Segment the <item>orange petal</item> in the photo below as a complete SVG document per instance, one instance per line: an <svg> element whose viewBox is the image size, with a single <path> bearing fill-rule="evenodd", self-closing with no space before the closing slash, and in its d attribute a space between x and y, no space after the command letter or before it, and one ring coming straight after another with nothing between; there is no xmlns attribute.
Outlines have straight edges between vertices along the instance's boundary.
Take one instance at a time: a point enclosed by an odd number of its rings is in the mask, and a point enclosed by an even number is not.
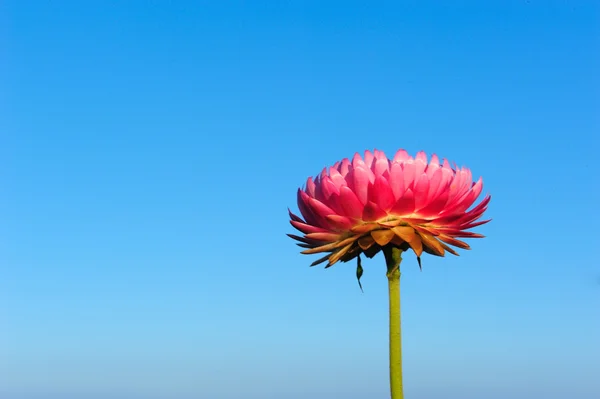
<svg viewBox="0 0 600 399"><path fill-rule="evenodd" d="M317 253L334 250L334 249L342 247L357 240L359 236L352 236L343 240L324 245L303 251L300 253L305 254L312 254Z"/></svg>
<svg viewBox="0 0 600 399"><path fill-rule="evenodd" d="M328 265L325 267L329 267L335 263L351 249L353 245L353 243L351 243L346 246L342 248L330 256Z"/></svg>
<svg viewBox="0 0 600 399"><path fill-rule="evenodd" d="M405 241L398 236L396 235L395 234L391 241L391 243L399 247L406 243L405 242Z"/></svg>
<svg viewBox="0 0 600 399"><path fill-rule="evenodd" d="M466 243L462 241L446 235L445 234L441 234L438 238L448 244L452 245L456 247L469 250L470 246Z"/></svg>
<svg viewBox="0 0 600 399"><path fill-rule="evenodd" d="M412 227L408 226L396 226L398 227L394 227L390 230L392 231L399 237L403 240L410 243L414 238L416 234L414 229Z"/></svg>
<svg viewBox="0 0 600 399"><path fill-rule="evenodd" d="M395 219L397 220L384 221L378 222L379 225L383 227L389 228L398 226L403 223L406 223L401 219Z"/></svg>
<svg viewBox="0 0 600 399"><path fill-rule="evenodd" d="M429 235L437 236L442 233L439 232L439 231L432 227L426 226L428 227L426 227L415 225L414 228L420 233L431 234Z"/></svg>
<svg viewBox="0 0 600 399"><path fill-rule="evenodd" d="M422 254L423 250L423 246L420 235L414 234L410 241L407 241L409 245L413 250L417 256L419 258Z"/></svg>
<svg viewBox="0 0 600 399"><path fill-rule="evenodd" d="M371 231L380 227L377 223L365 223L365 224L354 226L350 231L354 233L361 234L363 234Z"/></svg>
<svg viewBox="0 0 600 399"><path fill-rule="evenodd" d="M433 235L424 233L420 233L421 239L424 245L433 252L433 254L440 256L444 256L445 252L445 251L441 244Z"/></svg>
<svg viewBox="0 0 600 399"><path fill-rule="evenodd" d="M387 245L395 236L395 233L391 230L385 229L387 230L375 230L371 232L371 235L375 241L378 245L383 246Z"/></svg>
<svg viewBox="0 0 600 399"><path fill-rule="evenodd" d="M322 232L318 232L316 233L310 233L305 235L306 238L317 240L325 242L332 242L336 241L337 242L340 238L340 234L336 233Z"/></svg>
<svg viewBox="0 0 600 399"><path fill-rule="evenodd" d="M366 235L358 239L358 245L362 248L360 249L366 250L372 246L375 242L374 238L370 235Z"/></svg>
<svg viewBox="0 0 600 399"><path fill-rule="evenodd" d="M461 256L456 251L449 246L445 244L442 242L440 242L441 246L447 251L452 254L456 256Z"/></svg>

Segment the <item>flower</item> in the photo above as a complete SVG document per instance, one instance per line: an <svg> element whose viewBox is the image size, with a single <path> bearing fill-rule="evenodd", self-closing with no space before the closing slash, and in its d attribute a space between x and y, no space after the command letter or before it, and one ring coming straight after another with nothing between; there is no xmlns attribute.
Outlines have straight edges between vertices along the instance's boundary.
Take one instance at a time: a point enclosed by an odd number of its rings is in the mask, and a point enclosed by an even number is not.
<svg viewBox="0 0 600 399"><path fill-rule="evenodd" d="M388 245L407 251L410 247L416 255L420 266L422 252L444 257L446 251L458 255L451 246L470 250L469 245L457 238L480 238L484 236L467 230L490 221L477 221L486 210L491 197L487 195L479 204L469 210L481 193L483 187L482 178L473 183L471 171L466 168L451 167L445 158L441 164L436 154L428 161L426 153L420 152L413 158L404 150L399 150L391 160L381 151L365 152L363 158L357 152L351 160L345 159L322 171L315 179L309 176L304 189L298 189L297 202L303 219L289 211L292 226L301 232L302 236L287 234L292 238L299 241L298 245L304 248L303 254L327 253L323 257L313 262L311 266L327 261L327 268L339 261L346 262L364 253L368 257L372 257Z"/></svg>

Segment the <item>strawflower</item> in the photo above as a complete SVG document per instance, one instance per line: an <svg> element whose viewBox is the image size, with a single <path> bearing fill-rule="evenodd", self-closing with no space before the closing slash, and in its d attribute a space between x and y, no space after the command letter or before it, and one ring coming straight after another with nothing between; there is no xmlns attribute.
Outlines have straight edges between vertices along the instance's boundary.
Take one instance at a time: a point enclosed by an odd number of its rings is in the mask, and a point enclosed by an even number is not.
<svg viewBox="0 0 600 399"><path fill-rule="evenodd" d="M302 235L287 234L304 248L303 254L325 254L310 266L326 263L326 269L339 261L346 262L356 258L358 284L363 273L360 255L371 258L381 251L386 261L389 292L390 336L390 386L392 399L403 399L401 347L400 302L400 266L402 251L412 250L415 254L420 268L422 252L442 257L447 252L458 255L454 248L471 249L461 238L480 238L484 236L466 230L486 223L490 220L478 221L486 210L491 197L487 194L477 206L472 207L482 192L482 178L474 183L470 169L453 167L445 158L441 164L436 154L428 161L425 152L420 152L413 158L404 150L399 150L391 160L381 151L365 151L364 158L357 153L352 160L345 159L322 171L315 179L309 176L304 189L298 189L297 202L302 218L289 211L291 223Z"/></svg>

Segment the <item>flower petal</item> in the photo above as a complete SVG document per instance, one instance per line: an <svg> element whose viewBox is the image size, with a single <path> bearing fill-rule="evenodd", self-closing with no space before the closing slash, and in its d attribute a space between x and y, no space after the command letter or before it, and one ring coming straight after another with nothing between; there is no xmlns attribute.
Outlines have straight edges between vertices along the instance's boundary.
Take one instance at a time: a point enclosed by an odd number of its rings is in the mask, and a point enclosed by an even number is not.
<svg viewBox="0 0 600 399"><path fill-rule="evenodd" d="M362 218L363 210L364 206L363 205L352 190L348 187L342 187L340 190L340 197L339 199L340 205L343 209L344 215L353 218L358 219Z"/></svg>
<svg viewBox="0 0 600 399"><path fill-rule="evenodd" d="M399 216L409 215L413 213L415 209L415 202L414 195L411 189L407 189L403 195L394 205L390 211L390 215L391 214Z"/></svg>
<svg viewBox="0 0 600 399"><path fill-rule="evenodd" d="M334 184L332 180L329 176L325 176L325 177L321 179L321 190L323 198L321 201L325 203L328 201L332 194L339 194L339 188Z"/></svg>
<svg viewBox="0 0 600 399"><path fill-rule="evenodd" d="M414 240L415 235L416 237L416 233L415 231L412 227L408 226L397 226L399 227L395 227L391 228L392 231L404 241L409 243Z"/></svg>
<svg viewBox="0 0 600 399"><path fill-rule="evenodd" d="M316 186L314 181L312 177L310 177L307 179L306 186L306 192L309 196L314 198L316 194Z"/></svg>
<svg viewBox="0 0 600 399"><path fill-rule="evenodd" d="M304 223L293 220L291 220L290 223L293 227L305 234L320 232L329 232L328 230L315 226L306 224Z"/></svg>
<svg viewBox="0 0 600 399"><path fill-rule="evenodd" d="M347 245L350 243L352 243L358 239L358 236L353 236L343 240L329 243L321 246L302 251L302 254L311 254L329 251L335 250L336 249Z"/></svg>
<svg viewBox="0 0 600 399"><path fill-rule="evenodd" d="M288 207L288 212L291 219L299 222L304 223L304 220L297 216L293 213L292 213L290 209Z"/></svg>
<svg viewBox="0 0 600 399"><path fill-rule="evenodd" d="M344 177L339 171L337 168L332 168L331 167L329 176L332 182L336 187L339 190L342 186L346 186L347 185L346 181Z"/></svg>
<svg viewBox="0 0 600 399"><path fill-rule="evenodd" d="M445 251L443 247L440 243L433 235L420 232L419 234L424 245L431 250L432 254L443 257L445 253Z"/></svg>
<svg viewBox="0 0 600 399"><path fill-rule="evenodd" d="M366 167L370 169L372 166L372 165L374 158L374 154L370 152L372 151L366 150L364 153L364 163L366 166Z"/></svg>
<svg viewBox="0 0 600 399"><path fill-rule="evenodd" d="M366 251L368 249L373 245L375 244L375 240L374 239L371 235L366 235L368 236L363 236L358 239L358 244L362 250Z"/></svg>
<svg viewBox="0 0 600 399"><path fill-rule="evenodd" d="M327 267L326 265L326 269L334 264L352 248L354 244L352 243L351 243L334 253L329 257L329 261Z"/></svg>
<svg viewBox="0 0 600 399"><path fill-rule="evenodd" d="M367 203L368 199L368 194L369 176L367 170L363 167L354 167L348 174L346 178L348 185L356 195L356 196L363 205Z"/></svg>
<svg viewBox="0 0 600 399"><path fill-rule="evenodd" d="M334 213L336 212L321 202L313 198L310 198L308 203L315 215L317 215L322 218L324 218L328 215L336 214Z"/></svg>
<svg viewBox="0 0 600 399"><path fill-rule="evenodd" d="M322 241L327 242L331 242L338 241L340 237L340 234L332 232L315 232L317 233L312 233L306 234L306 238Z"/></svg>
<svg viewBox="0 0 600 399"><path fill-rule="evenodd" d="M388 229L384 229L386 230L375 230L371 232L371 235L375 241L378 245L383 246L387 245L394 237L395 235L393 231Z"/></svg>
<svg viewBox="0 0 600 399"><path fill-rule="evenodd" d="M412 157L408 154L409 153L405 150L402 149L397 151L393 159L393 162L403 163L407 161L412 159Z"/></svg>
<svg viewBox="0 0 600 399"><path fill-rule="evenodd" d="M368 196L369 200L376 203L382 210L387 211L391 209L395 202L394 195L386 179L381 176L377 176L374 183L369 185L368 190Z"/></svg>
<svg viewBox="0 0 600 399"><path fill-rule="evenodd" d="M402 172L404 182L404 186L408 189L413 189L415 178L416 168L413 160L410 161L403 164L403 174Z"/></svg>
<svg viewBox="0 0 600 399"><path fill-rule="evenodd" d="M404 185L403 171L402 167L400 163L392 163L390 169L389 184L392 190L396 202L402 195L406 190L405 183Z"/></svg>
<svg viewBox="0 0 600 399"><path fill-rule="evenodd" d="M441 234L437 237L441 240L446 243L462 249L470 249L470 246L466 243L462 241L456 239L445 234Z"/></svg>
<svg viewBox="0 0 600 399"><path fill-rule="evenodd" d="M423 208L428 204L429 196L428 198L429 188L429 180L428 176L423 172L419 177L414 186L414 191L415 211L418 211Z"/></svg>
<svg viewBox="0 0 600 399"><path fill-rule="evenodd" d="M384 152L376 150L375 153L375 158L371 170L374 172L375 176L384 176L385 173L389 171L389 166L390 162Z"/></svg>
<svg viewBox="0 0 600 399"><path fill-rule="evenodd" d="M346 158L342 160L338 169L341 175L345 177L349 172L351 167L351 163L350 163L349 159Z"/></svg>
<svg viewBox="0 0 600 399"><path fill-rule="evenodd" d="M424 173L427 166L427 156L425 152L423 151L419 151L416 156L415 159L414 166L415 164L415 175L417 178L422 174Z"/></svg>
<svg viewBox="0 0 600 399"><path fill-rule="evenodd" d="M353 227L354 223L347 217L338 215L327 215L325 218L334 229L338 231L346 231Z"/></svg>
<svg viewBox="0 0 600 399"><path fill-rule="evenodd" d="M298 207L305 221L309 224L313 225L317 225L317 218L308 203L310 198L308 194L302 190L298 188L297 197L297 201Z"/></svg>
<svg viewBox="0 0 600 399"><path fill-rule="evenodd" d="M380 228L379 224L377 223L365 223L363 224L357 225L351 228L351 232L357 234L364 234L373 230Z"/></svg>
<svg viewBox="0 0 600 399"><path fill-rule="evenodd" d="M362 218L366 222L375 221L382 218L386 217L387 213L383 210L373 201L369 201L364 208Z"/></svg>

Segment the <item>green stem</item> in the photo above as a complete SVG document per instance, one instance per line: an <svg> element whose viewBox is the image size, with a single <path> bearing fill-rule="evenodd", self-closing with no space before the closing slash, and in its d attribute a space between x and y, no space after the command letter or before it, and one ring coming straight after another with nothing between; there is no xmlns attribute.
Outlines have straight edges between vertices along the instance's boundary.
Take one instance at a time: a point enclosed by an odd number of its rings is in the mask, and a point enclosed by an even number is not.
<svg viewBox="0 0 600 399"><path fill-rule="evenodd" d="M383 248L387 266L387 273L389 293L389 345L390 367L390 390L392 399L403 399L402 364L401 322L400 303L400 271L401 255L402 251L398 248L389 246Z"/></svg>

